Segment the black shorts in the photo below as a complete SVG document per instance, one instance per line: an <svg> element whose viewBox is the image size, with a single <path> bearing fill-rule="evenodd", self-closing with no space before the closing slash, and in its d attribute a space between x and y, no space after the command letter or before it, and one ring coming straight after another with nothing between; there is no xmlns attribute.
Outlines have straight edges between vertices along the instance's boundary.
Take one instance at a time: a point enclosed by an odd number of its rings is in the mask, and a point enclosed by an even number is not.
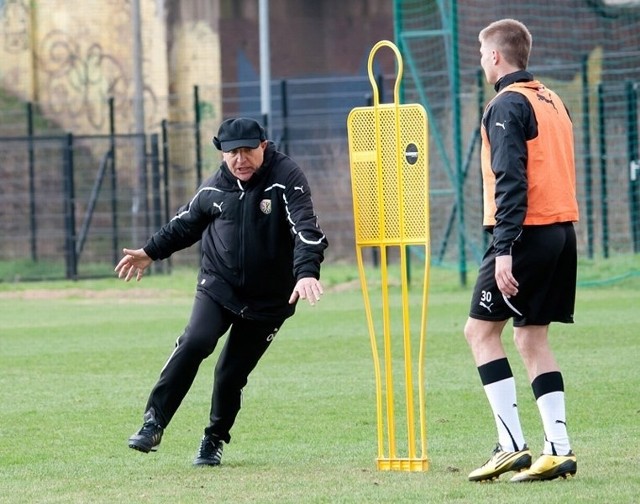
<svg viewBox="0 0 640 504"><path fill-rule="evenodd" d="M525 226L520 237L514 244L512 250L512 273L519 285L517 295L506 299L498 289L495 278L495 249L491 244L483 258L472 297L469 316L475 319L491 321L502 321L513 317L513 326L518 327L532 325L547 325L552 322L572 323L575 303L577 266L576 234L572 223L562 223L544 226Z"/></svg>

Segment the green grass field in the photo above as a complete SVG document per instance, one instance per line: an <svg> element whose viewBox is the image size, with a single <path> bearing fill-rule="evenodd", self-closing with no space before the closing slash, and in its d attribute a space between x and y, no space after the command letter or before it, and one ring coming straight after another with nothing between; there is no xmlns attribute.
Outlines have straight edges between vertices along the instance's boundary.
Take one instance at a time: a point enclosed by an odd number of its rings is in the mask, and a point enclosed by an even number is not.
<svg viewBox="0 0 640 504"><path fill-rule="evenodd" d="M466 481L467 472L485 461L497 441L493 421L462 333L471 289L457 286L458 273L434 268L431 279L426 366L429 471L424 473L380 472L375 469L376 445L375 396L372 361L356 270L350 267L327 267L324 278L327 290L318 307L300 306L297 315L288 321L249 381L231 443L226 446L221 468L194 468L191 463L208 416L213 365L219 350L201 366L197 380L167 430L158 453L145 455L126 448L126 439L139 428L146 398L189 315L196 271L144 278L143 282L126 284L115 279L25 284L0 284L0 502L95 503L190 503L213 502L256 503L373 503L378 502L463 503L636 503L640 495L640 386L638 329L639 275L607 283L613 272L592 264L584 266L580 274L589 281L578 292L576 324L552 326L552 342L565 377L569 428L573 447L578 456L578 475L570 480L514 485L505 478L495 483L475 484ZM507 334L506 341L518 385L520 411L527 440L534 453L540 451L543 439L538 413L521 364Z"/></svg>

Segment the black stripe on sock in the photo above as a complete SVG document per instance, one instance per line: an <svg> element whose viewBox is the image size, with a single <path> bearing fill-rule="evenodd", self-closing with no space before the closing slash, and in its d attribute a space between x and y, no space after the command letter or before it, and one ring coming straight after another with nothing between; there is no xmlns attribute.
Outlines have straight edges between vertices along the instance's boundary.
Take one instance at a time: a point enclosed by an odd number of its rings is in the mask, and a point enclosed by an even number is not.
<svg viewBox="0 0 640 504"><path fill-rule="evenodd" d="M506 357L489 362L478 367L478 371L483 385L484 386L509 378L513 378L513 374L507 358Z"/></svg>
<svg viewBox="0 0 640 504"><path fill-rule="evenodd" d="M537 399L546 394L553 392L564 392L564 385L562 375L558 370L553 372L550 372L539 375L532 381L531 385L535 399Z"/></svg>

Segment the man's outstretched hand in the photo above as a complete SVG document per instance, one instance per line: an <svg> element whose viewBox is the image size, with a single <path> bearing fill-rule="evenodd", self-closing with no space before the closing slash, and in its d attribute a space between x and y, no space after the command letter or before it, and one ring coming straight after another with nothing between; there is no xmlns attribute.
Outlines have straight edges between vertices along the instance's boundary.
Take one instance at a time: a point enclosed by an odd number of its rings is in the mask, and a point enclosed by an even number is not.
<svg viewBox="0 0 640 504"><path fill-rule="evenodd" d="M116 266L114 271L118 274L118 278L124 278L124 280L128 282L135 274L137 282L141 280L144 274L144 272L151 264L153 262L142 248L141 249L133 250L124 248L123 250L124 256Z"/></svg>
<svg viewBox="0 0 640 504"><path fill-rule="evenodd" d="M316 279L312 277L306 277L299 280L296 284L289 300L289 304L294 304L299 299L304 299L308 300L309 304L313 306L320 298L323 293L323 289L321 283Z"/></svg>

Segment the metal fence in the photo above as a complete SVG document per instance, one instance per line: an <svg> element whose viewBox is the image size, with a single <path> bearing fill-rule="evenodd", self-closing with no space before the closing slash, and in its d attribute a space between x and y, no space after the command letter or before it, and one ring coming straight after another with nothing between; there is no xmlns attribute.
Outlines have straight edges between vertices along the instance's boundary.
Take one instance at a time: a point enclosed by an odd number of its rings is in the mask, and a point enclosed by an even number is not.
<svg viewBox="0 0 640 504"><path fill-rule="evenodd" d="M200 113L199 92L202 88L194 87L192 120L184 122L160 121L155 128L140 135L116 133L114 102L109 100L109 130L106 134L82 135L62 131L54 126L39 131L33 105L26 104L20 117L13 117L15 131L27 131L22 135L7 135L6 121L0 141L0 280L91 277L112 275L122 247L142 247L149 235L170 218L179 206L188 201L202 179L217 169L219 158L210 142L218 123ZM630 82L613 87L584 87L580 99L597 105L574 116L580 200L583 221L579 226L580 252L587 257L606 257L622 254L637 254L640 250L640 214L638 180L638 83ZM353 107L370 104L371 87L367 77L356 78L302 79L273 82L273 114L267 126L271 138L303 168L309 180L320 221L331 243L326 260L349 262L354 260L353 222L346 128L346 117ZM482 83L468 91L464 111L466 154L463 186L468 258L478 261L484 237L480 229L479 149L476 129L485 94ZM436 156L431 157L432 258L435 263L457 265L456 233L452 230L455 202L450 178ZM259 118L259 82L222 88L224 116L243 115ZM156 267L163 271L179 264L198 265L199 250L197 245ZM378 76L382 99L392 87L396 76ZM433 152L439 148L430 137Z"/></svg>

